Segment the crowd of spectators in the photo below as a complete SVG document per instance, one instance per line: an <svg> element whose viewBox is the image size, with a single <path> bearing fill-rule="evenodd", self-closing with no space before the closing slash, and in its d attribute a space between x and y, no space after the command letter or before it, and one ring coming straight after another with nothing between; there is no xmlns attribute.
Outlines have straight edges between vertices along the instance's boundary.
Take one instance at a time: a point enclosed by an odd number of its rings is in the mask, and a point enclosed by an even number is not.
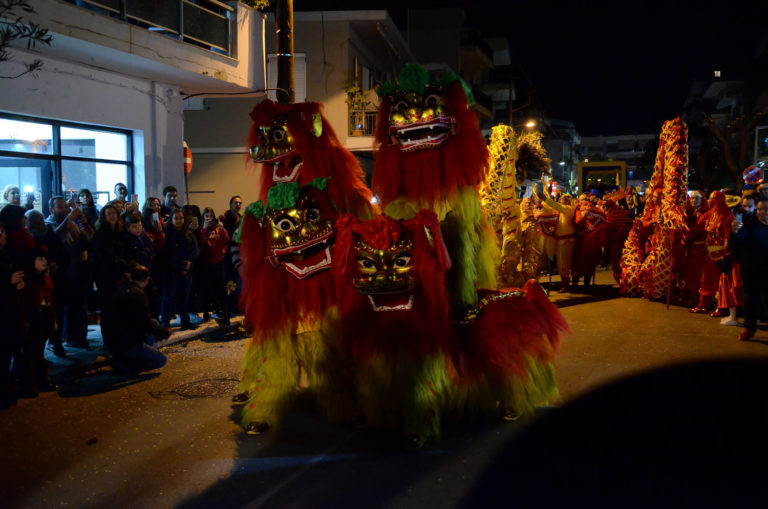
<svg viewBox="0 0 768 509"><path fill-rule="evenodd" d="M166 357L152 346L156 340L170 336L172 322L177 316L180 329L195 329L200 320L209 321L215 312L218 324L229 324L230 314L236 310L239 278L232 260L232 239L241 219L242 199L238 196L231 197L229 210L219 218L210 206L202 211L195 205L178 206L176 187L166 186L162 199L150 196L140 208L134 195L129 199L127 186L119 182L114 189L116 198L99 209L90 190L84 188L68 197L54 196L49 199L47 217L34 208L34 196L28 196L24 206L18 187L9 186L4 190L0 213L0 289L4 305L0 306L5 332L0 343L0 408L7 408L19 397L35 397L39 392L59 389L48 379L44 350L46 346L55 356L68 357L68 349L91 349L86 333L88 324L98 322L105 347L112 355L112 367L120 373L131 373L162 367Z"/></svg>

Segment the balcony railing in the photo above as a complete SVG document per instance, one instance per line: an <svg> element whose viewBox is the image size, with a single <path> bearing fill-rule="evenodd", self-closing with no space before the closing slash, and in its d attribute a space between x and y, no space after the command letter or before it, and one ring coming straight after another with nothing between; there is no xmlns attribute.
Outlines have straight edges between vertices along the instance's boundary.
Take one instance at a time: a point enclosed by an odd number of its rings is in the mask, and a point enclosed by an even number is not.
<svg viewBox="0 0 768 509"><path fill-rule="evenodd" d="M232 51L230 20L234 8L217 0L133 0L66 0L83 8L141 26L153 31L230 56Z"/></svg>
<svg viewBox="0 0 768 509"><path fill-rule="evenodd" d="M349 134L352 136L374 136L375 130L377 111L355 110L351 110L349 118Z"/></svg>

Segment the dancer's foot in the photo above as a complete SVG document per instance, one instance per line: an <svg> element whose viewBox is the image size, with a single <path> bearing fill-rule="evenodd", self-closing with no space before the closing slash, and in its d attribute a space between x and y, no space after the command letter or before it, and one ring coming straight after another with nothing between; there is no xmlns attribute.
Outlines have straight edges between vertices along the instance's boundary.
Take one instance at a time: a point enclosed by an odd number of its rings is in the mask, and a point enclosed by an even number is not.
<svg viewBox="0 0 768 509"><path fill-rule="evenodd" d="M257 435L262 434L269 430L270 427L268 423L262 422L250 422L245 429L246 434L251 435Z"/></svg>
<svg viewBox="0 0 768 509"><path fill-rule="evenodd" d="M746 341L750 339L755 335L756 331L756 329L746 329L740 334L739 339L741 341Z"/></svg>
<svg viewBox="0 0 768 509"><path fill-rule="evenodd" d="M249 399L249 394L245 391L240 393L233 396L231 400L233 404L240 405L244 405Z"/></svg>

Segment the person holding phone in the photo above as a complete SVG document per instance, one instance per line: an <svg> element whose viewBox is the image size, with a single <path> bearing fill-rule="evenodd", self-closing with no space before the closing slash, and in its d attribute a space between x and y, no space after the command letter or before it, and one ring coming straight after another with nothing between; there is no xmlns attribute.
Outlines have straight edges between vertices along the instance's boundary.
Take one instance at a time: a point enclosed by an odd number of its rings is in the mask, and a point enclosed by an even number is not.
<svg viewBox="0 0 768 509"><path fill-rule="evenodd" d="M161 305L161 325L168 328L173 313L178 313L182 330L189 330L197 328L190 321L190 296L194 263L199 254L199 248L193 234L188 228L184 213L181 209L175 209L171 215L171 222L165 229L165 244L161 256L163 277Z"/></svg>
<svg viewBox="0 0 768 509"><path fill-rule="evenodd" d="M219 222L213 209L207 206L203 212L204 223L201 231L202 243L201 263L202 289L203 320L208 321L210 311L217 311L219 315L218 321L220 325L227 325L231 322L227 299L226 290L225 268L224 264L226 255L229 249L230 238L224 226Z"/></svg>
<svg viewBox="0 0 768 509"><path fill-rule="evenodd" d="M127 186L123 183L118 182L114 187L115 199L123 203L127 202L128 192Z"/></svg>
<svg viewBox="0 0 768 509"><path fill-rule="evenodd" d="M57 323L66 325L66 330L56 332L66 338L65 344L77 348L88 348L87 335L87 319L86 298L89 269L88 264L88 244L94 233L82 210L74 205L72 198L68 202L64 196L52 196L49 201L50 214L44 223L55 232L68 255L67 267L59 272L63 289L56 307ZM78 226L76 219L83 227Z"/></svg>
<svg viewBox="0 0 768 509"><path fill-rule="evenodd" d="M77 197L77 202L88 220L88 222L91 226L95 226L99 216L100 208L95 203L91 191L85 187L79 190Z"/></svg>
<svg viewBox="0 0 768 509"><path fill-rule="evenodd" d="M162 253L165 241L165 233L164 235L165 224L160 216L161 200L156 197L150 197L146 199L141 211L143 231L152 240L156 261ZM151 310L152 316L156 318L160 316L160 301L162 277L161 263L154 263L151 268L151 276L149 286L145 292L148 297Z"/></svg>

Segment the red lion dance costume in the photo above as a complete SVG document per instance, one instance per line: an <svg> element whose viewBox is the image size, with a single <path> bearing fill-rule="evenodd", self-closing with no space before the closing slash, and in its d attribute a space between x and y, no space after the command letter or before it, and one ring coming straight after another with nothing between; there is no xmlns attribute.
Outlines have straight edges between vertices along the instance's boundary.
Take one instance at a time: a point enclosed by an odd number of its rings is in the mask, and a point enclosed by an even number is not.
<svg viewBox="0 0 768 509"><path fill-rule="evenodd" d="M450 73L439 82L431 82L427 69L410 63L402 71L397 85L385 82L377 89L382 101L377 117L376 140L378 151L373 180L373 189L387 215L400 219L412 218L419 209L433 210L438 215L453 266L448 275L448 286L453 308L463 310L477 303L477 288L495 288L495 274L499 258L498 242L481 206L478 190L487 172L489 161L488 152L475 115L467 107L467 96L459 79Z"/></svg>
<svg viewBox="0 0 768 509"><path fill-rule="evenodd" d="M478 305L459 323L453 323L444 276L451 264L441 234L437 217L432 211L421 210L411 219L397 221L386 216L363 222L350 215L342 216L337 223L338 238L333 255L340 272L353 278L358 294L342 303L344 350L349 351L356 366L360 403L369 424L382 427L401 428L414 446L421 446L426 440L439 437L441 420L447 415L462 418L525 414L557 397L553 360L560 331L568 330L564 319L535 282L529 282L524 289L499 292L480 292Z"/></svg>
<svg viewBox="0 0 768 509"><path fill-rule="evenodd" d="M239 242L243 261L241 305L254 337L244 353L241 393L233 398L233 402L245 404L242 420L247 432L256 434L278 425L298 386L300 367L306 370L312 386L327 414L336 420L346 411L341 390L336 400L328 391L335 381L326 368L333 364L339 327L335 304L338 292L352 287L348 281L333 279L330 274L330 246L333 240L331 225L338 212L349 212L367 217L371 214L370 193L363 183L361 170L355 157L341 146L330 126L320 113L320 105L316 103L280 104L265 100L257 105L250 114L253 122L249 135L252 160L261 166L261 201L249 205L235 240ZM323 224L324 237L318 239L315 234L319 224ZM313 189L322 177L323 194Z"/></svg>
<svg viewBox="0 0 768 509"><path fill-rule="evenodd" d="M296 182L303 187L317 178L329 177L327 192L341 210L365 217L371 216L371 194L363 181L363 173L356 158L340 144L331 126L320 112L321 105L317 103L282 104L266 99L253 108L250 115L253 122L248 137L252 162L261 166L259 199L266 200L268 190L277 182Z"/></svg>
<svg viewBox="0 0 768 509"><path fill-rule="evenodd" d="M638 293L647 298L659 298L670 295L673 281L674 252L680 252L686 221L688 158L687 125L678 118L663 123L653 176L648 191L649 197L642 217L635 220L625 244L621 262L622 272L619 291L626 296Z"/></svg>

